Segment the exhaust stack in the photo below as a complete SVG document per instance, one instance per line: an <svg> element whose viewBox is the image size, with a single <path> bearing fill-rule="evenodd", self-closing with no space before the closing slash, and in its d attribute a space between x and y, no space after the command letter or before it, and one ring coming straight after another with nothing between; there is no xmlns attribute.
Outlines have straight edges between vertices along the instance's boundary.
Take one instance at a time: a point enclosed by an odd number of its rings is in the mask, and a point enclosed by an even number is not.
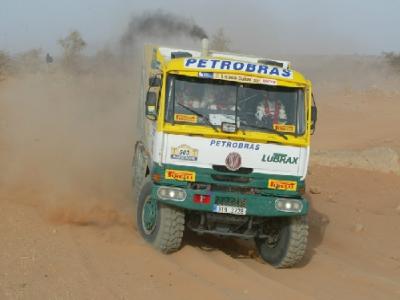
<svg viewBox="0 0 400 300"><path fill-rule="evenodd" d="M202 57L206 57L209 56L209 42L207 38L203 38L205 39L202 39L202 48L201 53Z"/></svg>

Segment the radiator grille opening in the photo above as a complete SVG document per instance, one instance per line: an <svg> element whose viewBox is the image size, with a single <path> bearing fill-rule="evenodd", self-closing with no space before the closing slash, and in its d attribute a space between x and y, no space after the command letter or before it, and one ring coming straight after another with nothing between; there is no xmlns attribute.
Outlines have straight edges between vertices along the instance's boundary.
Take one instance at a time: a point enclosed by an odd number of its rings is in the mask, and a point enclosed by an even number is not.
<svg viewBox="0 0 400 300"><path fill-rule="evenodd" d="M249 183L251 178L247 177L243 177L230 175L226 175L212 174L211 176L214 180L218 181L222 181L238 183Z"/></svg>
<svg viewBox="0 0 400 300"><path fill-rule="evenodd" d="M246 206L246 201L242 199L237 199L233 197L221 196L217 196L215 200L215 204L220 205L237 207L241 207L245 208Z"/></svg>

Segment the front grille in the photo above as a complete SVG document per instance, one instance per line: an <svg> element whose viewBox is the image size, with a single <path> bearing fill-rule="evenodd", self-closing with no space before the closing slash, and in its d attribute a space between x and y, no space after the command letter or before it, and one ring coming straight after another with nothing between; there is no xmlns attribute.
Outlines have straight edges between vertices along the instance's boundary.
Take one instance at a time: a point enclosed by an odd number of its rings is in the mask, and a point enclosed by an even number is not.
<svg viewBox="0 0 400 300"><path fill-rule="evenodd" d="M216 205L220 205L237 207L241 207L245 208L246 206L246 201L242 199L237 199L233 197L223 196L216 196L215 203Z"/></svg>
<svg viewBox="0 0 400 300"><path fill-rule="evenodd" d="M220 192L230 192L244 194L254 194L258 193L258 190L254 188L250 187L232 186L220 185L216 184L212 184L211 187L211 191Z"/></svg>

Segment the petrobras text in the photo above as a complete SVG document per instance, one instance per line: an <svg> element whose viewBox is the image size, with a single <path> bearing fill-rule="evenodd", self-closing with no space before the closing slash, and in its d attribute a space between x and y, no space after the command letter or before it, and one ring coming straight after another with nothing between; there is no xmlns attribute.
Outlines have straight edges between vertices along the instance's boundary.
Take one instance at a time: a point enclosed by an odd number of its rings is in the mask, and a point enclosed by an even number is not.
<svg viewBox="0 0 400 300"><path fill-rule="evenodd" d="M212 139L210 142L210 146L217 147L227 148L236 149L242 149L255 150L259 150L261 145L257 144L242 142L234 142L230 141L218 140Z"/></svg>
<svg viewBox="0 0 400 300"><path fill-rule="evenodd" d="M249 73L258 74L262 74L290 79L293 77L292 70L275 67L259 64L247 63L236 61L223 60L215 59L208 59L186 58L183 65L187 68L202 69L222 70L233 71L241 71Z"/></svg>

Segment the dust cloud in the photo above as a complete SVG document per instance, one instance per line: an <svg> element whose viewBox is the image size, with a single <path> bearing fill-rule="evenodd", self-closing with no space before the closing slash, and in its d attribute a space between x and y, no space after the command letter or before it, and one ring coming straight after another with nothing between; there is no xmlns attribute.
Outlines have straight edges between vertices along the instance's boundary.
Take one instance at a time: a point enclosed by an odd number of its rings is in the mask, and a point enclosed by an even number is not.
<svg viewBox="0 0 400 300"><path fill-rule="evenodd" d="M62 223L111 224L131 213L130 202L130 170L133 146L135 138L134 131L136 96L130 83L134 80L134 76L121 73L99 74L95 72L71 75L59 67L49 72L22 75L18 78L12 78L0 83L0 92L2 117L1 136L1 163L2 169L0 181L4 198L13 200L14 197L22 200L25 204L39 207L41 212L50 216L51 221L55 221L54 216L62 216ZM113 212L98 214L98 210ZM81 220L86 213L87 221ZM74 212L79 216L74 218ZM116 219L115 214L121 215Z"/></svg>
<svg viewBox="0 0 400 300"><path fill-rule="evenodd" d="M198 40L207 36L204 29L191 21L162 11L153 11L132 17L125 32L121 36L119 45L99 51L95 57L79 56L79 65L74 70L60 63L36 68L35 72L20 72L0 82L1 128L1 167L0 182L3 198L36 207L44 217L54 224L93 225L91 226L131 225L133 212L131 184L131 163L135 140L136 111L140 87L139 66L141 62L141 49L144 42L150 39L160 39L167 41L178 37L185 41Z"/></svg>
<svg viewBox="0 0 400 300"><path fill-rule="evenodd" d="M335 93L335 94L370 93L398 94L399 90L400 76L388 63L384 56L372 55L305 55L299 56L293 55L286 58L291 61L294 69L300 71L309 79L313 82L316 95L320 94L324 95Z"/></svg>

